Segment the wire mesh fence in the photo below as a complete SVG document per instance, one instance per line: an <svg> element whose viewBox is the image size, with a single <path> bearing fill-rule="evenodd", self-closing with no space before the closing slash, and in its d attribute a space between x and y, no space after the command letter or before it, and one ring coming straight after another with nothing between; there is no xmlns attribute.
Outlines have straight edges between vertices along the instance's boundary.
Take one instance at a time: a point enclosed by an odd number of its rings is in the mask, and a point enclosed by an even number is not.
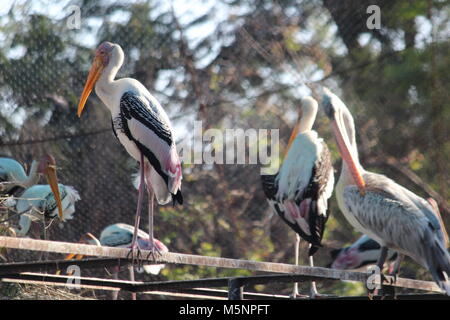
<svg viewBox="0 0 450 320"><path fill-rule="evenodd" d="M448 60L449 9L447 1L316 1L312 0L284 1L243 0L237 1L40 1L6 1L0 9L0 154L18 160L29 170L32 161L48 153L56 158L60 183L75 187L80 195L73 221L45 221L47 239L77 242L86 231L98 236L104 227L117 222L133 224L137 198L132 176L139 167L112 134L110 112L93 93L82 119L76 117L76 108L96 46L106 40L120 44L126 56L118 76L138 79L159 100L172 121L180 154L191 152L192 157L184 156L182 190L185 201L183 206L157 206L155 218L155 236L175 252L264 261L294 263L295 234L268 207L260 182L261 163L250 164L248 152L244 164L237 164L238 156L227 149L221 155L231 163L192 163L197 153L217 158L221 146L219 137L204 138L201 149L194 149L194 121L201 121L202 130L217 129L224 135L226 129L279 129L279 151L282 155L299 112L299 99L307 95L316 95L318 86L325 85L339 93L352 111L357 125L361 160L368 168L385 173L421 195L434 197L442 210L444 221L448 222L449 143L448 138ZM352 242L359 237L341 214L333 197L322 249L316 255L316 265L327 266L331 260L329 250ZM248 271L185 266L168 266L157 278L169 280L221 276L250 275ZM332 150L336 174L341 166L327 120L320 112L314 127ZM364 292L364 288L357 284L324 282L318 290L346 295ZM408 260L401 276L430 280L427 272ZM282 283L254 286L256 291L288 293L291 287ZM34 260L40 256L12 251L1 255L13 261ZM381 28L370 28L369 20L377 18L366 8L376 4L381 14ZM307 264L307 243L301 242L301 262ZM148 218L144 207L140 229L147 230ZM42 224L38 224L33 237L44 237ZM246 151L256 147L254 141L247 140ZM2 206L2 217L11 215ZM6 223L18 224L18 216Z"/></svg>

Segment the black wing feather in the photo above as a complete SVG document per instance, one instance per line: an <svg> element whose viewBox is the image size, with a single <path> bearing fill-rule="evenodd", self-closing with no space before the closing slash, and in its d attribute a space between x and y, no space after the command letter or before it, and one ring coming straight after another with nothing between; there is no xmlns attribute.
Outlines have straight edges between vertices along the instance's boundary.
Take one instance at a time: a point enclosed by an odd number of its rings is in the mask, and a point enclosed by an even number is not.
<svg viewBox="0 0 450 320"><path fill-rule="evenodd" d="M277 201L276 196L278 190L278 186L276 182L276 178L278 174L274 175L261 175L263 189L267 199L274 202L274 207L277 213L283 220L287 224L305 240L312 244L309 253L310 256L316 252L321 245L326 222L329 216L329 210L325 216L319 215L318 208L318 200L324 195L330 174L330 170L333 170L331 159L331 155L328 148L324 142L321 156L314 166L310 181L306 189L301 197L297 197L295 202L297 206L300 206L301 202L307 199L311 199L309 217L308 223L311 231L311 235L307 235L298 225L289 221L285 217L284 207Z"/></svg>

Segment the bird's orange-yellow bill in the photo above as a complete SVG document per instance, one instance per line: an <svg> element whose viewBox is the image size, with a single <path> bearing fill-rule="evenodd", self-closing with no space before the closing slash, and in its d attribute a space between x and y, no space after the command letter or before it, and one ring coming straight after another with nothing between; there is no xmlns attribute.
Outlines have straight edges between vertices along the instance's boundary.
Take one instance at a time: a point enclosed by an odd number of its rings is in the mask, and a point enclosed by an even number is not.
<svg viewBox="0 0 450 320"><path fill-rule="evenodd" d="M80 117L89 96L92 91L95 84L100 76L103 69L103 64L100 58L96 57L93 62L92 66L91 66L87 80L82 93L78 107L77 113L78 117Z"/></svg>
<svg viewBox="0 0 450 320"><path fill-rule="evenodd" d="M289 140L288 143L285 154L286 156L288 152L299 131L299 128L300 124L298 121L294 128L292 132Z"/></svg>
<svg viewBox="0 0 450 320"><path fill-rule="evenodd" d="M64 259L65 260L70 260L74 259L77 260L81 260L84 256L80 254L76 254L70 253L72 254L68 254ZM55 274L58 275L62 274L61 273L61 270L57 270Z"/></svg>
<svg viewBox="0 0 450 320"><path fill-rule="evenodd" d="M347 140L343 137L341 128L338 121L335 118L332 122L333 131L336 138L337 144L343 160L347 163L348 166L355 183L359 190L361 195L365 196L365 182L358 167L357 168L356 162L353 155L350 151Z"/></svg>
<svg viewBox="0 0 450 320"><path fill-rule="evenodd" d="M50 165L46 168L45 172L48 183L49 184L55 198L56 204L57 202L58 214L59 218L63 221L64 221L63 211L62 206L60 193L58 185L58 181L56 171L56 166L54 165Z"/></svg>

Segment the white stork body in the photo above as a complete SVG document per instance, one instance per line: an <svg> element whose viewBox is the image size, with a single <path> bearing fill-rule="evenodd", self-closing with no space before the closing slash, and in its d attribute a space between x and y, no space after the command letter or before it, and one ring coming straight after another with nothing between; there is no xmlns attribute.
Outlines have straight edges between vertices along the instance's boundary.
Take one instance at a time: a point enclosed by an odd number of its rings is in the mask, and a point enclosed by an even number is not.
<svg viewBox="0 0 450 320"><path fill-rule="evenodd" d="M302 99L303 115L294 130L289 141L287 154L279 171L276 175L261 175L263 188L272 210L278 214L297 234L310 243L309 255L311 265L313 265L312 256L321 245L325 224L328 218L328 200L332 194L334 183L334 176L330 153L325 143L312 128L316 117L318 105L312 97ZM312 295L318 295L313 282L312 289ZM298 251L296 247L296 261L298 256Z"/></svg>
<svg viewBox="0 0 450 320"><path fill-rule="evenodd" d="M130 225L122 223L118 223L107 226L103 229L100 235L100 239L98 239L90 233L85 234L80 240L80 242L101 246L129 248L133 247L133 241L135 228ZM147 250L151 250L156 246L157 250L162 253L169 252L168 248L162 242L157 239L153 239L153 243L149 241L149 235L142 230L138 230L137 237L137 242L140 248ZM143 271L148 274L157 275L166 266L163 264L144 264L141 269L136 270L141 273ZM83 255L70 254L64 259L69 260L75 257L75 259L79 260L83 258ZM128 270L129 270L130 281L135 281L134 274L134 270L133 266L129 266ZM119 267L115 268L113 273L115 279L118 279ZM117 300L119 291L115 291L113 294L113 300ZM136 293L132 293L132 299L136 301Z"/></svg>
<svg viewBox="0 0 450 320"><path fill-rule="evenodd" d="M117 223L106 227L103 229L100 235L99 241L102 246L115 247L130 248L132 244L133 235L134 231L134 227L130 225L122 223ZM149 242L149 235L145 232L141 230L138 230L137 241L141 249L147 250L151 249L151 245ZM163 264L156 264L145 265L144 263L143 268L146 273L155 275L159 274L160 270L166 266ZM169 252L168 248L162 242L157 239L154 239L155 244L158 248L160 252Z"/></svg>
<svg viewBox="0 0 450 320"><path fill-rule="evenodd" d="M20 229L13 229L17 236L24 236L28 233L32 221L42 221L44 217L48 219L52 219L58 216L58 206L51 188L49 185L34 185L26 190L16 202L15 207L16 212L20 214L20 218L19 223ZM59 192L61 196L61 203L64 220L71 220L75 211L75 202L81 199L77 191L72 186L66 186L62 184L58 184Z"/></svg>
<svg viewBox="0 0 450 320"><path fill-rule="evenodd" d="M334 132L343 161L342 171L336 189L336 193L339 207L349 222L358 230L376 241L382 246L381 255L377 264L382 269L388 248L409 256L429 270L433 278L446 293L450 295L450 283L448 279L450 272L450 256L446 249L445 230L432 206L425 200L383 175L370 172L363 169L359 162L355 134L355 129L353 119L345 104L335 95L328 90L324 88L324 106L327 116L331 119Z"/></svg>
<svg viewBox="0 0 450 320"><path fill-rule="evenodd" d="M27 175L23 166L17 161L13 159L9 158L0 158L0 194L11 194L15 193L15 190L19 188L27 188L39 182L38 161L33 161L28 175Z"/></svg>
<svg viewBox="0 0 450 320"><path fill-rule="evenodd" d="M140 163L141 182L144 179L149 195L149 233L150 241L153 241L153 198L155 194L159 204L166 204L171 200L182 204L183 200L180 189L182 177L181 166L173 136L173 130L169 118L159 103L140 82L134 79L126 78L115 80L115 76L123 63L124 55L120 46L109 42L104 42L98 47L94 61L79 104L78 115L80 116L90 92L95 84L95 91L98 96L111 112L113 130L117 138L131 156ZM135 222L135 232L133 244L135 244L139 222L143 189L141 184L139 191L138 205Z"/></svg>

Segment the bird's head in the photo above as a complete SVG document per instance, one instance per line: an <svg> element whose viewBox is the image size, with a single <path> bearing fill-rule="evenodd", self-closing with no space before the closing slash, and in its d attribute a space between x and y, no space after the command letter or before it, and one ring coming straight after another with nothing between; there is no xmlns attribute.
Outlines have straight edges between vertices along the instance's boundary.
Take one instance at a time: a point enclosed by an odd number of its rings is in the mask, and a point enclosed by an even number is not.
<svg viewBox="0 0 450 320"><path fill-rule="evenodd" d="M58 185L57 170L55 158L51 155L47 154L48 155L43 156L40 161L38 167L38 173L46 176L47 181L52 191L56 201L58 209L58 215L61 220L64 221L60 192Z"/></svg>
<svg viewBox="0 0 450 320"><path fill-rule="evenodd" d="M310 118L312 119L312 123L308 124L308 126L313 124L318 107L318 105L317 101L313 98L308 96L301 99L301 116L297 117L299 118L291 134L286 150L286 155L289 150L293 142L299 133L301 129L301 122L303 118ZM314 114L314 118L310 116Z"/></svg>
<svg viewBox="0 0 450 320"><path fill-rule="evenodd" d="M100 44L96 50L94 59L88 75L88 77L83 90L78 107L77 113L78 117L80 117L88 98L94 87L96 83L104 71L108 66L114 66L119 67L123 62L123 52L121 48L118 44L111 43L106 41Z"/></svg>
<svg viewBox="0 0 450 320"><path fill-rule="evenodd" d="M360 260L360 256L358 251L357 248L354 248L346 247L334 253L334 258L332 252L332 257L334 260L331 264L330 268L341 270L345 270L354 269L359 267L361 263Z"/></svg>
<svg viewBox="0 0 450 320"><path fill-rule="evenodd" d="M365 182L363 178L359 167L359 163L356 159L357 155L356 152L356 146L352 146L349 139L350 131L354 136L354 128L353 119L348 109L341 99L333 93L327 88L323 86L322 93L322 105L327 116L330 120L334 135L335 136L339 152L350 170L353 179L359 190L361 195L365 195Z"/></svg>

